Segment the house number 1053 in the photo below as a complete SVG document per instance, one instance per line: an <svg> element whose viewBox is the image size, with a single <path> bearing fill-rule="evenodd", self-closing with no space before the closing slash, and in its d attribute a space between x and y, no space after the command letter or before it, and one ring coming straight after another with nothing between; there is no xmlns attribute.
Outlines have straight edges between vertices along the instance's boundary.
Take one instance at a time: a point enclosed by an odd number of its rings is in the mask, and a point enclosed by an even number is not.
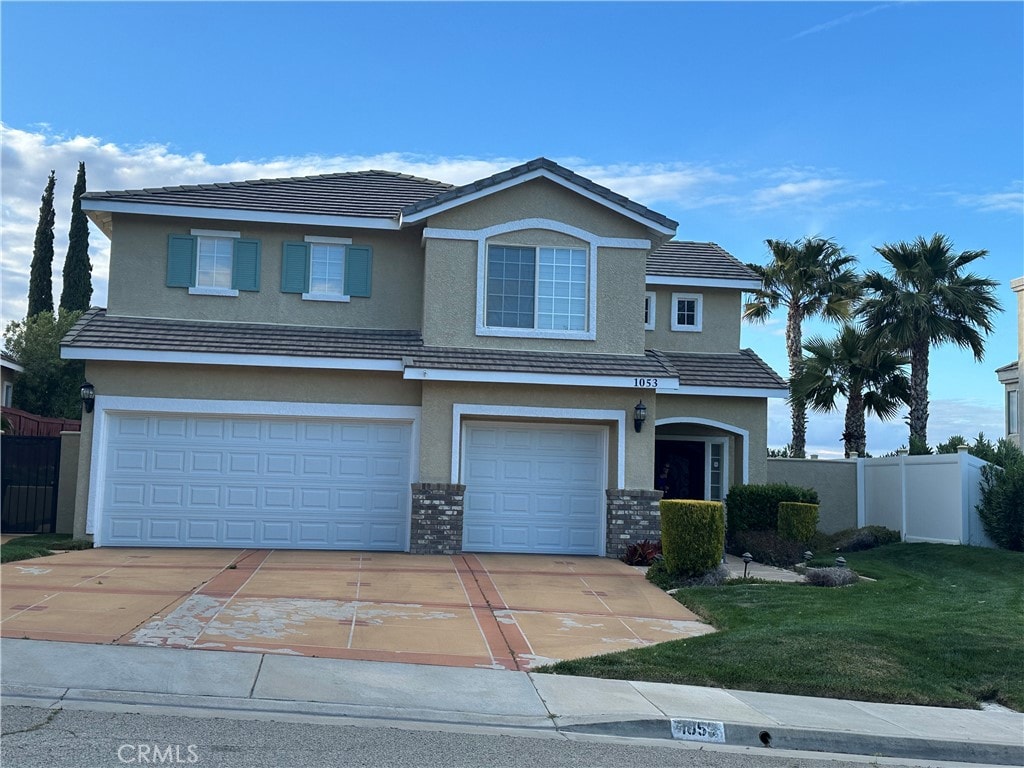
<svg viewBox="0 0 1024 768"><path fill-rule="evenodd" d="M658 386L659 378L634 378L634 386L638 388L651 388L656 389Z"/></svg>

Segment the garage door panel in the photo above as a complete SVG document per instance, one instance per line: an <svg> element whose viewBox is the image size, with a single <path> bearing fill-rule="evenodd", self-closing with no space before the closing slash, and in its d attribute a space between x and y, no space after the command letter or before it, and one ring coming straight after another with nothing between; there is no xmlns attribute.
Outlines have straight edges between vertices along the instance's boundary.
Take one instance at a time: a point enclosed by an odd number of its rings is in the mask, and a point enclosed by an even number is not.
<svg viewBox="0 0 1024 768"><path fill-rule="evenodd" d="M408 527L412 428L408 423L367 421L280 419L272 417L212 417L110 414L101 511L101 543L121 545L206 546L405 549Z"/></svg>
<svg viewBox="0 0 1024 768"><path fill-rule="evenodd" d="M470 423L464 426L463 481L466 485L464 520L464 550L599 554L601 549L605 500L606 429L568 424L523 424L481 425Z"/></svg>

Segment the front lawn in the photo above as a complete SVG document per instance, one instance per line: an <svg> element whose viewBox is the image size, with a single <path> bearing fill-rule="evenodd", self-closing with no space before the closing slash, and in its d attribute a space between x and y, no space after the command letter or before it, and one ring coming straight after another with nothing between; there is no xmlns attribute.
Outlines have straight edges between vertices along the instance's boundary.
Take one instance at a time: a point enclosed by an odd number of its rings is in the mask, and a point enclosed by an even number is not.
<svg viewBox="0 0 1024 768"><path fill-rule="evenodd" d="M0 547L0 563L22 560L45 556L51 554L51 550L84 549L92 547L92 543L84 540L74 540L71 535L57 534L36 534L13 539Z"/></svg>
<svg viewBox="0 0 1024 768"><path fill-rule="evenodd" d="M895 544L868 551L845 554L850 568L877 581L840 588L821 588L798 584L733 584L680 590L676 598L722 631L714 634L595 657L561 662L539 670L560 674L686 684L882 702L967 707L989 700L1024 711L1024 554L1000 550L926 544Z"/></svg>

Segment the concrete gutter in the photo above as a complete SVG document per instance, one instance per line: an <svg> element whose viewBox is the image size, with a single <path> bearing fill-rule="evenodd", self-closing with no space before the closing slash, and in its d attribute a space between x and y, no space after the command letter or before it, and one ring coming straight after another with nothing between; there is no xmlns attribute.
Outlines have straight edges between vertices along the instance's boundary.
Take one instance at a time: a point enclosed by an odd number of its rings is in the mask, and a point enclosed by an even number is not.
<svg viewBox="0 0 1024 768"><path fill-rule="evenodd" d="M871 703L686 686L501 671L218 651L205 651L5 639L0 642L1 703L52 708L145 711L251 719L380 720L647 738L671 738L696 731L681 721L699 721L722 734L718 744L763 749L798 750L1024 766L1024 714L1007 711L984 711Z"/></svg>

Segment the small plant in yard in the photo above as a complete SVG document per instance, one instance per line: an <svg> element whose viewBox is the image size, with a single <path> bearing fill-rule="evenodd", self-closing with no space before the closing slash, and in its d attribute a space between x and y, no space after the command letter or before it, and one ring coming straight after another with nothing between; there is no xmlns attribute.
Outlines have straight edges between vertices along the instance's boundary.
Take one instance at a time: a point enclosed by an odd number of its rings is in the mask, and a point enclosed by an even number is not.
<svg viewBox="0 0 1024 768"><path fill-rule="evenodd" d="M808 584L821 587L839 587L854 584L860 580L858 574L849 568L831 567L822 568L808 568L805 577Z"/></svg>
<svg viewBox="0 0 1024 768"><path fill-rule="evenodd" d="M650 566L656 557L662 555L662 546L661 541L642 540L629 545L620 560L628 565L639 566Z"/></svg>

